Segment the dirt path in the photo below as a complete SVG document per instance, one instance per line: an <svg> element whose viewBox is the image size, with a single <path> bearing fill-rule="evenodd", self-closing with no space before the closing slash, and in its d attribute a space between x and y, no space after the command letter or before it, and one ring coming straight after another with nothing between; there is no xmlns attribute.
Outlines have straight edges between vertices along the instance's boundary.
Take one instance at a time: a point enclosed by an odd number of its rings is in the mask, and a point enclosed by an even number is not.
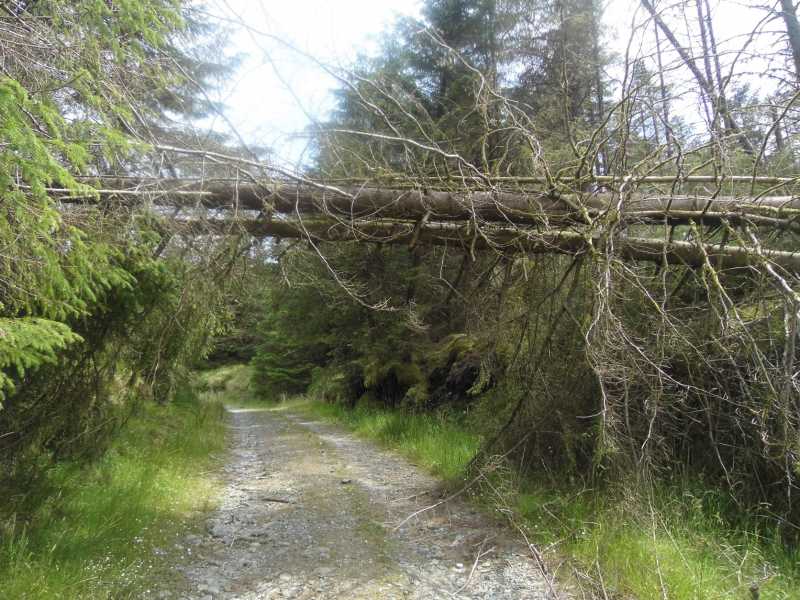
<svg viewBox="0 0 800 600"><path fill-rule="evenodd" d="M335 427L274 411L233 411L230 416L233 429L233 446L225 474L226 486L221 507L211 516L205 536L191 536L185 541L193 559L181 568L188 581L188 589L177 598L258 600L276 598L315 599L434 599L442 598L515 600L552 598L548 586L526 548L510 532L490 522L465 503L455 500L401 523L414 512L438 500L437 481L405 461ZM175 597L170 592L160 592L159 598Z"/></svg>

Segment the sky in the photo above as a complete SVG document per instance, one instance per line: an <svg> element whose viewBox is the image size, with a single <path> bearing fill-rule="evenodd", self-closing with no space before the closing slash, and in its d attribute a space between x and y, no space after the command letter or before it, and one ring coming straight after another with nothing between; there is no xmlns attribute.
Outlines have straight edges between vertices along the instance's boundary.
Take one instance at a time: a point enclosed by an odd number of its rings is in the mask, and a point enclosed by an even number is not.
<svg viewBox="0 0 800 600"><path fill-rule="evenodd" d="M374 53L377 48L377 38L400 15L419 16L421 0L209 0L212 12L231 27L229 52L241 54L243 61L237 74L221 92L227 118L247 142L273 148L286 165L298 164L304 160L305 141L298 134L314 119L323 119L333 106L332 90L338 86L336 80L298 50L328 64L348 66L359 53ZM715 24L722 49L734 51L741 46L741 36L749 31L764 13L752 7L761 0L711 0ZM619 55L624 55L629 42L632 19L643 20L638 0L607 0L604 18L608 43ZM756 88L770 85L765 73L770 67L756 56L742 67L752 73L748 76ZM688 85L682 99L687 119L702 119L693 108L696 103L694 86ZM634 39L633 50L645 55L651 52L652 35L648 34ZM210 126L225 129L218 119ZM275 39L285 41L297 50L291 49ZM761 51L754 45L756 55Z"/></svg>
<svg viewBox="0 0 800 600"><path fill-rule="evenodd" d="M309 115L320 120L333 108L332 90L337 87L337 81L312 61L258 33L244 31L231 24L236 33L231 43L231 51L246 55L237 75L222 95L228 117L247 141L275 148L277 153L294 162L301 157L305 142L291 139L311 122ZM419 15L419 1L412 0L210 0L214 12L226 19L242 20L258 31L270 34L288 42L296 48L326 63L345 66L351 63L359 53L375 53L377 36L400 15Z"/></svg>

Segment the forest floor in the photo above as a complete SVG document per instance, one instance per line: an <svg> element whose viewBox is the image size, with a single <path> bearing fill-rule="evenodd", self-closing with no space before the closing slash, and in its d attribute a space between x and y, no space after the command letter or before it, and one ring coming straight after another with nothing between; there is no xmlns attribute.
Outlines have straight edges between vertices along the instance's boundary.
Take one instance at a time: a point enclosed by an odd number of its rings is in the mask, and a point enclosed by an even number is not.
<svg viewBox="0 0 800 600"><path fill-rule="evenodd" d="M288 411L276 409L234 409L229 413L231 446L224 472L224 490L219 508L211 515L204 533L186 536L184 559L173 567L184 574L187 586L182 590L155 590L150 597L213 600L220 598L250 600L277 598L328 599L461 598L526 599L559 597L521 537L459 498L443 502L441 482L402 459L333 425L305 419Z"/></svg>

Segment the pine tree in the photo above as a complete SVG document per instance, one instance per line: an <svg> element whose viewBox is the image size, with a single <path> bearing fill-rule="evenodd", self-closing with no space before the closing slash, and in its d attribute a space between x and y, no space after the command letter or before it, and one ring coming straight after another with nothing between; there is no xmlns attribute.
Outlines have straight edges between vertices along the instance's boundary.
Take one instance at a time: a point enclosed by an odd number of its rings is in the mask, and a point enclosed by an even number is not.
<svg viewBox="0 0 800 600"><path fill-rule="evenodd" d="M30 460L100 449L125 407L148 396L167 401L182 367L203 353L211 334L217 329L221 291L234 267L226 257L239 255L238 241L221 241L198 252L186 243L164 251L166 239L158 217L141 210L109 211L98 205L89 178L96 174L160 172L160 160L153 169L147 143L173 134L177 126L214 108L196 88L223 70L203 49L212 32L197 30L196 15L175 0L148 0L110 3L103 0L41 0L1 4L10 18L0 20L0 47L3 53L3 73L0 77L0 402L0 453L3 476L34 476ZM60 206L59 195L79 196L87 201L82 205ZM131 383L125 394L114 388L116 379L123 376Z"/></svg>

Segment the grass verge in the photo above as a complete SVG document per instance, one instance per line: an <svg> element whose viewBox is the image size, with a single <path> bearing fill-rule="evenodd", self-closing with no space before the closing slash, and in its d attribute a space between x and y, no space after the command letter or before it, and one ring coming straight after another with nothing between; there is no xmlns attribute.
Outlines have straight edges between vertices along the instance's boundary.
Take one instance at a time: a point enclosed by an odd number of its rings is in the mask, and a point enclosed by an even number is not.
<svg viewBox="0 0 800 600"><path fill-rule="evenodd" d="M222 406L218 403L201 401L187 390L176 402L166 406L143 404L128 421L106 454L93 464L62 463L49 469L37 490L23 490L26 497L37 495L46 497L23 515L6 516L0 544L0 597L17 599L138 598L145 594L149 583L158 581L160 588L169 583L168 565L176 552L174 545L180 534L197 524L201 515L213 506L216 484L209 471L226 445Z"/></svg>
<svg viewBox="0 0 800 600"><path fill-rule="evenodd" d="M741 526L735 529L721 517L723 500L715 492L692 486L664 487L648 491L559 489L528 480L522 483L513 500L514 511L532 541L558 555L570 557L565 574L574 582L583 583L598 597L691 600L723 600L734 599L787 600L800 598L800 566L798 553L780 544L774 532L761 530L756 521L743 516Z"/></svg>
<svg viewBox="0 0 800 600"><path fill-rule="evenodd" d="M311 400L291 403L292 409L323 419L344 425L359 435L378 442L382 445L397 451L432 473L446 480L453 480L462 476L467 465L479 448L481 437L469 431L455 420L438 415L408 413L361 406L351 410L339 405L312 401Z"/></svg>
<svg viewBox="0 0 800 600"><path fill-rule="evenodd" d="M502 503L510 509L516 524L557 564L569 557L558 574L567 585L583 589L594 597L685 600L755 599L751 587L757 586L759 600L800 600L800 554L779 544L776 532L761 529L757 522L744 515L739 529L729 526L721 515L730 512L716 493L696 486L666 487L644 493L615 489L589 490L521 477L511 469L502 474L502 469L493 475L491 484L479 489L476 501L492 510ZM352 410L339 406L304 399L291 405L292 409L348 427L357 434L400 452L436 475L451 480L463 480L465 467L478 449L481 438L455 419L360 406Z"/></svg>

